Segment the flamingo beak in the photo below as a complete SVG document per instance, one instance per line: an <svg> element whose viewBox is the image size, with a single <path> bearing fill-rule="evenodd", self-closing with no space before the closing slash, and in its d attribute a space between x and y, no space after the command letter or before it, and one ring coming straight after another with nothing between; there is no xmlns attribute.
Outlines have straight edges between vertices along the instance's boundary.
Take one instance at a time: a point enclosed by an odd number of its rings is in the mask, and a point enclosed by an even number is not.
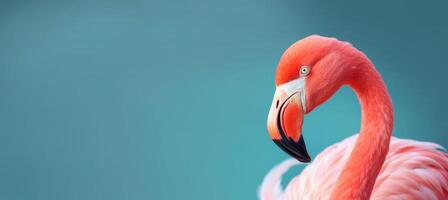
<svg viewBox="0 0 448 200"><path fill-rule="evenodd" d="M292 81L292 83L286 83L286 85L277 87L269 113L267 125L269 134L273 141L284 151L301 162L310 162L311 160L305 145L302 133L302 128L305 111L304 97L304 80L299 80L305 78L300 78L296 81ZM303 87L296 87L301 86Z"/></svg>

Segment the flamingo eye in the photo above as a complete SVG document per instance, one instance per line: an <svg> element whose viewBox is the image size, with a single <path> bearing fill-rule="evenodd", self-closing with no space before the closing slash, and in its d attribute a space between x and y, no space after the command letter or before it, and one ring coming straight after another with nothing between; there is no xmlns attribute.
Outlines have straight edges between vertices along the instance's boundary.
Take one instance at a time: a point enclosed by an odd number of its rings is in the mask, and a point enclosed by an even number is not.
<svg viewBox="0 0 448 200"><path fill-rule="evenodd" d="M309 66L305 65L301 67L300 70L300 76L305 76L309 74L310 70Z"/></svg>

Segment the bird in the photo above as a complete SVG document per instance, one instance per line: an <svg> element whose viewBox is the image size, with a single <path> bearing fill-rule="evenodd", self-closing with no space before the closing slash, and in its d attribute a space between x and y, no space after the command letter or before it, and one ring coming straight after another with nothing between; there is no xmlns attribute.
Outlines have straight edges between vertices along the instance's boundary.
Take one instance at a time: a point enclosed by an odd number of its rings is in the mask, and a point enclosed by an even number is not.
<svg viewBox="0 0 448 200"><path fill-rule="evenodd" d="M275 74L275 92L268 116L267 127L269 135L276 145L292 157L273 167L265 177L258 189L258 198L262 200L373 200L448 200L448 153L442 146L434 143L399 138L392 136L394 117L392 101L385 83L372 61L361 51L348 42L325 36L311 35L299 40L286 49L280 59ZM355 92L361 107L361 125L358 133L328 147L310 163L311 159L307 151L302 131L304 117L333 96L343 86L348 86ZM307 164L300 174L296 176L282 189L281 178L292 166Z"/></svg>

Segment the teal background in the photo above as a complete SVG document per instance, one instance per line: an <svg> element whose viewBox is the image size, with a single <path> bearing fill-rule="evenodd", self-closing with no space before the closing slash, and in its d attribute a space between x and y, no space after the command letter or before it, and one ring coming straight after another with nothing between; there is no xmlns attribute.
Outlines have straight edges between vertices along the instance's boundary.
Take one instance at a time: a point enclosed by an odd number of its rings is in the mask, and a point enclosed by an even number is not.
<svg viewBox="0 0 448 200"><path fill-rule="evenodd" d="M446 115L448 111L446 47L448 47L447 4L440 1L420 3L405 1L378 1L367 3L355 1L295 1L291 0L165 1L140 0L114 1L20 1L1 1L0 8L0 199L70 200L75 199L137 199L192 199L255 199L257 186L271 167L287 157L269 138L266 129L266 119L274 89L273 79L275 67L282 52L293 42L310 34L331 36L351 42L370 57L384 77L394 101L396 117L394 136L436 142L448 147ZM312 157L328 146L357 132L360 120L360 109L355 96L349 88L344 87L328 102L306 117L304 128L305 138ZM289 177L301 170L295 169Z"/></svg>

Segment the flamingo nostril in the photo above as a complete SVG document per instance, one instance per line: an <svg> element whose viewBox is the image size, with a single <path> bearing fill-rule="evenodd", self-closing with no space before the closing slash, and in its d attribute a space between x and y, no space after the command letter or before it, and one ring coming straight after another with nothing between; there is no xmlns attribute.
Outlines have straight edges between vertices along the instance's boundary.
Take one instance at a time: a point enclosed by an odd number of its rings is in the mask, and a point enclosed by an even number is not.
<svg viewBox="0 0 448 200"><path fill-rule="evenodd" d="M279 104L279 100L277 100L276 103L276 110L278 108Z"/></svg>

